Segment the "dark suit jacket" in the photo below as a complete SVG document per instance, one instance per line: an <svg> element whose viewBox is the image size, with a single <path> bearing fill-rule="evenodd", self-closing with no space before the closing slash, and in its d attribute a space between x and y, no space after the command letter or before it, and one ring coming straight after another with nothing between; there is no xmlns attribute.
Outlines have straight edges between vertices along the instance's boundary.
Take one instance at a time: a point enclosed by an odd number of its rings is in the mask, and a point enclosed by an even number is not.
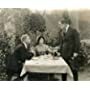
<svg viewBox="0 0 90 90"><path fill-rule="evenodd" d="M80 42L79 33L74 29L70 27L69 28L67 32L66 32L65 36L63 36L60 49L62 57L66 60L70 59L73 55L74 52L78 53L79 51L80 46Z"/></svg>
<svg viewBox="0 0 90 90"><path fill-rule="evenodd" d="M34 54L30 52L25 48L24 44L21 44L17 46L13 54L9 55L8 56L6 62L7 70L10 70L14 72L20 72L20 71L22 68L22 63L24 63L26 59L31 59L33 55Z"/></svg>

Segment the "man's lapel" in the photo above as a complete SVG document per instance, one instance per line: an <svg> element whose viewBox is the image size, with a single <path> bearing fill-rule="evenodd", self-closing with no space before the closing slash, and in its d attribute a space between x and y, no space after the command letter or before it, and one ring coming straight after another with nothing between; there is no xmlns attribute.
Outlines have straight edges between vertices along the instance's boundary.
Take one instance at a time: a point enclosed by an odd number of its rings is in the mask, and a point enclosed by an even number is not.
<svg viewBox="0 0 90 90"><path fill-rule="evenodd" d="M68 39L67 38L70 33L71 29L70 26L67 31L68 32L64 32L64 39Z"/></svg>

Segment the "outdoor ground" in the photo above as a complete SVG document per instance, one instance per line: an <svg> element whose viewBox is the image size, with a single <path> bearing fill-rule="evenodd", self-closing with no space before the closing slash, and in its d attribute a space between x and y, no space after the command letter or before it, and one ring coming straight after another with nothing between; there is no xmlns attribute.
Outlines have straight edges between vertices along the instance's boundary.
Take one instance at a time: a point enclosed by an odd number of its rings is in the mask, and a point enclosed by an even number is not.
<svg viewBox="0 0 90 90"><path fill-rule="evenodd" d="M84 68L84 69L79 72L79 81L90 81L90 64L88 65Z"/></svg>
<svg viewBox="0 0 90 90"><path fill-rule="evenodd" d="M90 64L86 66L79 71L79 81L90 81ZM61 76L60 75L56 75L56 77L58 77L61 81ZM68 77L68 81L72 81L72 79Z"/></svg>

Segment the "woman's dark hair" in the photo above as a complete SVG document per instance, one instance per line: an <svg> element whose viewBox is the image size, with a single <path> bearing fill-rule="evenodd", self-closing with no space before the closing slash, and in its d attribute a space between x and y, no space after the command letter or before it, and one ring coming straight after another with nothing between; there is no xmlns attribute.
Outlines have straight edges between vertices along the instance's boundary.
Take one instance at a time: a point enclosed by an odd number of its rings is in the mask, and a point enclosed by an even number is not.
<svg viewBox="0 0 90 90"><path fill-rule="evenodd" d="M36 46L37 44L38 46L40 39L43 39L45 44L46 44L46 41L44 37L42 36L40 36L37 40Z"/></svg>

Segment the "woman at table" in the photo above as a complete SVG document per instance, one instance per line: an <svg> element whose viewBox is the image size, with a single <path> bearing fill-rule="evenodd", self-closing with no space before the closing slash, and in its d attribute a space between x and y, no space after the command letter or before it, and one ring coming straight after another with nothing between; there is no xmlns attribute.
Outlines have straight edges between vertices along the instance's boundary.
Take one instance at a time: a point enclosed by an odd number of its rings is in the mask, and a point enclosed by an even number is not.
<svg viewBox="0 0 90 90"><path fill-rule="evenodd" d="M49 46L45 44L46 42L44 37L42 36L40 36L37 40L36 47L34 48L35 50L35 55L38 56L48 54L49 50ZM30 80L35 81L47 81L48 79L48 74L34 73L32 73L30 74L28 80L30 77Z"/></svg>
<svg viewBox="0 0 90 90"><path fill-rule="evenodd" d="M45 39L43 36L40 36L37 40L36 47L35 48L36 56L44 55L50 53L51 51L50 47L46 44L46 40Z"/></svg>
<svg viewBox="0 0 90 90"><path fill-rule="evenodd" d="M50 48L46 43L46 41L44 37L42 36L41 36L37 39L37 43L35 49L36 53L36 57L37 56L43 55L51 53L52 50ZM33 74L29 75L30 77L30 81L31 79L37 81L35 80L42 81L47 81L49 76L49 80L58 80L54 78L54 74L40 73L31 73Z"/></svg>

